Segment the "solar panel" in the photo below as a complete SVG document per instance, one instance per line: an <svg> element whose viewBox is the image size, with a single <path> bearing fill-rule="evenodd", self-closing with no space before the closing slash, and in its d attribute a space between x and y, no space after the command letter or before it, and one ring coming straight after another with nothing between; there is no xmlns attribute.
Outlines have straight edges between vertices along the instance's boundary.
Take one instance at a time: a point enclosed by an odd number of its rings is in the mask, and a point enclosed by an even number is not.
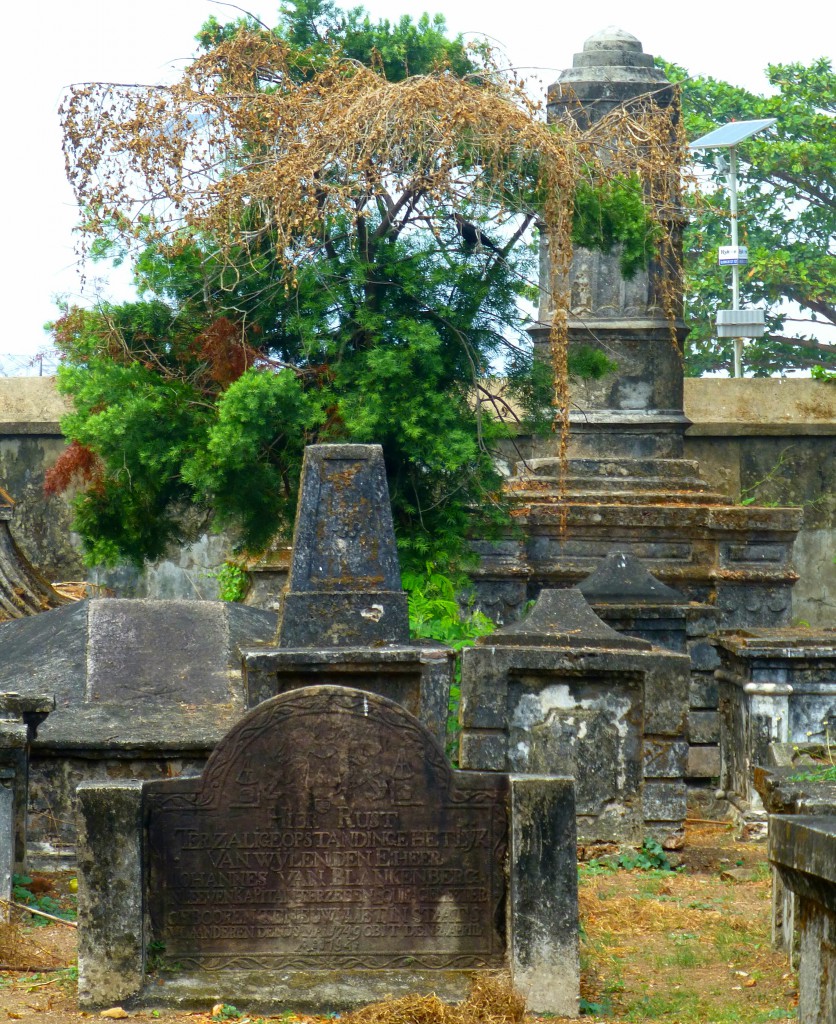
<svg viewBox="0 0 836 1024"><path fill-rule="evenodd" d="M776 123L777 118L769 118L756 120L734 121L718 127L690 144L688 148L692 150L708 148L717 148L734 146L760 131Z"/></svg>

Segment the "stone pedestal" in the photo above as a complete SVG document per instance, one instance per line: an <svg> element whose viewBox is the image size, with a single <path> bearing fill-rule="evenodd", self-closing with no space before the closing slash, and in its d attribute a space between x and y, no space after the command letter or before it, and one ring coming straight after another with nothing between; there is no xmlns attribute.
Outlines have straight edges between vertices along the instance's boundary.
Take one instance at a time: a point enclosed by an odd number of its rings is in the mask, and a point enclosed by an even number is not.
<svg viewBox="0 0 836 1024"><path fill-rule="evenodd" d="M683 413L681 347L686 332L680 319L676 323L673 337L660 296L661 266L655 261L628 280L620 273L618 247L608 253L577 249L569 274L569 347L598 349L618 366L599 382L573 382L571 454L577 458L682 459L682 435L689 422ZM675 91L636 37L612 26L588 38L569 69L564 70L548 91L547 118L554 123L570 117L584 126L598 121L618 105L637 110L651 101L664 110L677 102ZM540 319L546 322L532 330L536 351L545 350L554 298L549 294L548 260L541 269ZM676 304L677 316L681 315L681 304Z"/></svg>
<svg viewBox="0 0 836 1024"><path fill-rule="evenodd" d="M365 647L284 649L272 648L242 648L246 699L250 708L267 699L303 686L318 685L334 685L360 688L394 700L422 721L440 743L445 743L451 682L455 664L455 651L440 645L403 643L386 645L370 649Z"/></svg>
<svg viewBox="0 0 836 1024"><path fill-rule="evenodd" d="M722 663L716 674L719 684L721 740L721 787L747 823L765 828L766 813L753 782L753 772L756 765L770 766L770 745L777 743L799 744L813 742L825 744L836 728L836 630L785 629L781 630L753 630L721 634L714 640Z"/></svg>
<svg viewBox="0 0 836 1024"><path fill-rule="evenodd" d="M770 818L769 857L785 885L798 897L799 957L799 993L798 1016L799 1024L829 1024L836 1019L836 817L786 817L778 815Z"/></svg>
<svg viewBox="0 0 836 1024"><path fill-rule="evenodd" d="M247 703L251 708L265 699L304 686L325 684L358 687L397 701L423 722L440 743L444 743L455 652L435 643L410 643L407 596L402 587L382 450L379 445L315 445L305 450L289 577L282 599L276 645L242 648Z"/></svg>
<svg viewBox="0 0 836 1024"><path fill-rule="evenodd" d="M586 842L622 842L640 845L646 834L667 842L680 835L685 814L686 726L689 672L688 657L615 632L595 615L577 590L544 591L527 619L481 639L462 653L460 764L463 768L535 774L545 772L571 775L575 778L579 839Z"/></svg>

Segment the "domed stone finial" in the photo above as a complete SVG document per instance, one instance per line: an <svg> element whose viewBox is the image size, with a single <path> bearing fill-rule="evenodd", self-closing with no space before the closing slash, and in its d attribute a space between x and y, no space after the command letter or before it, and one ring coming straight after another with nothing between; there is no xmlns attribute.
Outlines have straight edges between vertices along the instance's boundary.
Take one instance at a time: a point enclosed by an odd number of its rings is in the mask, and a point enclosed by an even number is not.
<svg viewBox="0 0 836 1024"><path fill-rule="evenodd" d="M616 26L612 25L599 31L588 37L582 49L586 52L594 50L618 50L643 52L642 44L635 36Z"/></svg>
<svg viewBox="0 0 836 1024"><path fill-rule="evenodd" d="M587 83L601 81L650 85L666 81L663 73L654 66L653 55L644 52L642 44L638 38L617 26L609 26L586 38L582 52L574 54L573 67L563 72L558 79L559 83Z"/></svg>

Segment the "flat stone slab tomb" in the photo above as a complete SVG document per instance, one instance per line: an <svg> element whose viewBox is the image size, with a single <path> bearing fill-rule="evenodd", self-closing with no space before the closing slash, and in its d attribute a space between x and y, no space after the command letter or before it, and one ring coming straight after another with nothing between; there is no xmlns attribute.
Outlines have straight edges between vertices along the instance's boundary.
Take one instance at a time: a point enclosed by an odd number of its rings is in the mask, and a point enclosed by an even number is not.
<svg viewBox="0 0 836 1024"><path fill-rule="evenodd" d="M216 748L199 778L144 782L85 783L79 787L79 1000L89 1009L113 1005L199 1007L222 1001L264 1013L288 1007L321 1012L360 1005L386 996L433 992L451 1001L465 997L477 972L508 972L534 1012L577 1016L579 993L576 839L573 782L564 777L454 771L428 729L399 705L379 695L342 687L313 685L265 700L232 728Z"/></svg>

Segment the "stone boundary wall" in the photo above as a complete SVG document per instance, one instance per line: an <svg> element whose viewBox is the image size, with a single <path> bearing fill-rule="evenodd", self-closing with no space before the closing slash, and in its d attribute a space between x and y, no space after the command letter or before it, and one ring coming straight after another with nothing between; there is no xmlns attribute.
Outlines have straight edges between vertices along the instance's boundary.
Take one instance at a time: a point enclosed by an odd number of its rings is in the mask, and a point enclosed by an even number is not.
<svg viewBox="0 0 836 1024"><path fill-rule="evenodd" d="M129 565L113 570L87 570L81 557L79 539L72 531L71 495L48 497L43 492L44 477L67 446L60 429L60 419L69 409L68 402L56 391L53 377L0 378L0 484L17 503L10 530L26 556L52 582L80 581L87 579L117 596L164 599L216 599L218 595L217 581L210 575L230 554L231 544L224 535L201 535L192 543L172 551L169 558L149 566L141 573Z"/></svg>
<svg viewBox="0 0 836 1024"><path fill-rule="evenodd" d="M692 422L685 439L685 457L698 460L706 481L736 500L751 500L752 504L801 505L804 509L804 525L795 546L794 561L801 578L793 591L794 618L820 627L836 623L836 420L836 385L804 379L732 379L703 378L684 380L685 413ZM42 488L44 475L65 448L58 421L67 408L50 377L0 378L0 483L18 503L11 530L30 560L52 580L83 579L85 573L70 526L70 511L64 498L44 498ZM207 573L226 558L231 547L222 536L204 537L141 574L129 569L95 574L90 578L124 596L163 598L215 598L216 586Z"/></svg>
<svg viewBox="0 0 836 1024"><path fill-rule="evenodd" d="M757 505L795 505L804 508L804 521L793 550L793 561L800 578L793 591L793 613L796 624L818 626L836 625L836 400L836 385L804 379L700 379L685 379L685 412L692 423L685 436L685 457L698 460L702 475L713 487L737 500Z"/></svg>

